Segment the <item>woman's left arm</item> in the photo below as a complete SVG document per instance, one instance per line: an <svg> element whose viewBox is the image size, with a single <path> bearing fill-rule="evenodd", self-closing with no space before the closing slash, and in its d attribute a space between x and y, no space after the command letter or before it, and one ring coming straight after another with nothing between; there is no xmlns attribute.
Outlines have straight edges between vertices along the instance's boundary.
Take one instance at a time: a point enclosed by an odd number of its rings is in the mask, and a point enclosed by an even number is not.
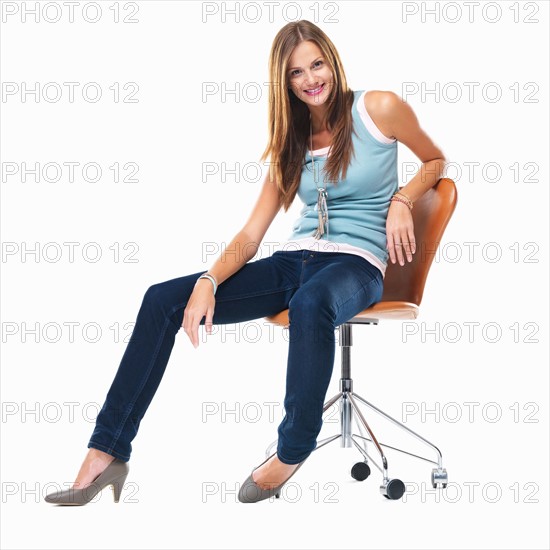
<svg viewBox="0 0 550 550"><path fill-rule="evenodd" d="M422 163L420 169L407 185L400 189L399 193L406 196L413 203L422 196L425 192L436 184L443 174L446 160L441 150L422 129L412 108L395 93L389 91L379 93L373 114L373 119L385 133L407 146L419 159ZM400 265L404 265L404 248L407 261L412 262L412 255L416 250L412 214L407 205L398 201L391 201L386 222L387 246L390 258L393 264L398 260Z"/></svg>

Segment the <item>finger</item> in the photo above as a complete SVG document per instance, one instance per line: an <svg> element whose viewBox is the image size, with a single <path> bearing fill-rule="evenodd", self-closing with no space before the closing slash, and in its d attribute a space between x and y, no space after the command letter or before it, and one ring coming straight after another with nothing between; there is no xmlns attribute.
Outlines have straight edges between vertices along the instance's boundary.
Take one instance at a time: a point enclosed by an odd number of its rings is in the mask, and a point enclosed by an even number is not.
<svg viewBox="0 0 550 550"><path fill-rule="evenodd" d="M396 254L400 265L404 265L403 246L402 240L400 236L396 236L395 240Z"/></svg>
<svg viewBox="0 0 550 550"><path fill-rule="evenodd" d="M395 265L396 259L395 255L394 242L393 234L389 233L387 235L387 243L388 243L387 247L390 257L391 262Z"/></svg>
<svg viewBox="0 0 550 550"><path fill-rule="evenodd" d="M409 237L407 232L403 232L401 237L403 245L403 252L406 256L408 261L411 262L412 260L411 244L409 241Z"/></svg>
<svg viewBox="0 0 550 550"><path fill-rule="evenodd" d="M213 309L208 308L210 309L207 309L206 318L205 322L207 333L210 334L212 333L212 327L213 321L212 323L213 315Z"/></svg>
<svg viewBox="0 0 550 550"><path fill-rule="evenodd" d="M188 333L191 325L191 323L192 315L190 306L188 302L184 310L183 318L181 327L182 326L183 327L185 332Z"/></svg>
<svg viewBox="0 0 550 550"><path fill-rule="evenodd" d="M408 239L410 243L411 254L412 253L413 255L416 251L416 246L414 232L413 227L411 226L408 231Z"/></svg>
<svg viewBox="0 0 550 550"><path fill-rule="evenodd" d="M197 316L193 318L191 329L192 342L195 348L197 348L199 343L198 332L202 316Z"/></svg>
<svg viewBox="0 0 550 550"><path fill-rule="evenodd" d="M190 337L190 332L191 326L192 316L189 309L187 307L184 312L184 316L182 326L186 334Z"/></svg>
<svg viewBox="0 0 550 550"><path fill-rule="evenodd" d="M186 312L184 315L185 319L184 324L184 329L190 341L195 348L197 347L197 339L194 335L195 331L195 316L190 312Z"/></svg>

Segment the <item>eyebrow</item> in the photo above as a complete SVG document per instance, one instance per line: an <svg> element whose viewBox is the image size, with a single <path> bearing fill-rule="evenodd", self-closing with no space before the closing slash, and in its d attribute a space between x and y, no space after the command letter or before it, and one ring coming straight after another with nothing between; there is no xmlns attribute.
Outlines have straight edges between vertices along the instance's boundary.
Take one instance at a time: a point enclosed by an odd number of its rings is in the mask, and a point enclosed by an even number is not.
<svg viewBox="0 0 550 550"><path fill-rule="evenodd" d="M310 63L312 64L319 60L323 58L323 56L319 56L319 57L315 59ZM300 67L292 67L288 68L289 71L293 71L291 70L302 68Z"/></svg>

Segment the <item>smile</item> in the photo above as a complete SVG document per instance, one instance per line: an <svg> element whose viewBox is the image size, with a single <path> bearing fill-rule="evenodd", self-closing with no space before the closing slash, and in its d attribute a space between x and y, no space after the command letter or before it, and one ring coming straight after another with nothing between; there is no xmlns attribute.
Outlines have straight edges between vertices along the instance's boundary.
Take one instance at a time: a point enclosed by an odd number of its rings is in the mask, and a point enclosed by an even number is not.
<svg viewBox="0 0 550 550"><path fill-rule="evenodd" d="M305 93L310 96L314 96L317 95L323 91L325 84L322 84L322 85L315 89L311 90L304 90Z"/></svg>

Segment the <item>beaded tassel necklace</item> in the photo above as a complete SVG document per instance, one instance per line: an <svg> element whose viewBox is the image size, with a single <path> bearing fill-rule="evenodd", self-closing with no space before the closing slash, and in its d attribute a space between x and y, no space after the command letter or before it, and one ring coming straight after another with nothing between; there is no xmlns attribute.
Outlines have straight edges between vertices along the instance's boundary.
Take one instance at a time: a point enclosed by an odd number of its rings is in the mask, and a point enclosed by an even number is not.
<svg viewBox="0 0 550 550"><path fill-rule="evenodd" d="M317 186L318 194L317 202L315 209L318 213L318 227L312 235L315 239L320 239L324 234L324 226L327 225L327 240L329 235L328 218L327 195L326 187L321 187ZM317 181L315 169L315 160L313 154L312 129L311 116L310 112L310 153L312 161L314 181L317 185Z"/></svg>

